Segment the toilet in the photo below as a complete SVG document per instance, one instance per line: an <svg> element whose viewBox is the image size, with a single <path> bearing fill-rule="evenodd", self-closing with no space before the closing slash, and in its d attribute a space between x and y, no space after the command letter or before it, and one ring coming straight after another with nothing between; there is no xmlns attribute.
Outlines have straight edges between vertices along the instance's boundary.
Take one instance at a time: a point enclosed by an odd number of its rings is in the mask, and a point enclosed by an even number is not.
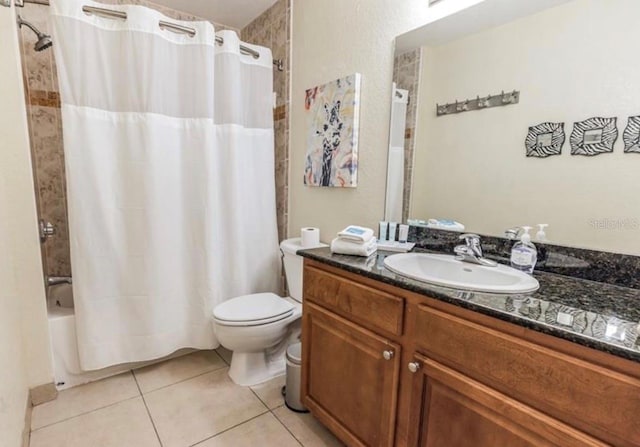
<svg viewBox="0 0 640 447"><path fill-rule="evenodd" d="M233 352L229 373L230 378L239 385L250 386L264 382L285 372L285 354L287 346L293 341L297 341L300 334L300 321L302 313L302 292L303 258L295 254L301 248L300 237L283 241L280 245L290 297L283 298L273 293L259 293L235 297L220 304L214 308L213 317L214 330L221 345Z"/></svg>

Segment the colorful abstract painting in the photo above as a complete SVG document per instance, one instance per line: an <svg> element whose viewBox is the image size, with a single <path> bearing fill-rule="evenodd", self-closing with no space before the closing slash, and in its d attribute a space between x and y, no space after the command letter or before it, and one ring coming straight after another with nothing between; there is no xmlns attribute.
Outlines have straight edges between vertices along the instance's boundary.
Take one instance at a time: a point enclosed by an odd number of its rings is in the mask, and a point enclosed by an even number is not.
<svg viewBox="0 0 640 447"><path fill-rule="evenodd" d="M307 138L307 152L305 166L304 185L334 187L357 187L359 106L360 102L360 74L356 73L352 75L306 90L305 109L307 116L308 133Z"/></svg>

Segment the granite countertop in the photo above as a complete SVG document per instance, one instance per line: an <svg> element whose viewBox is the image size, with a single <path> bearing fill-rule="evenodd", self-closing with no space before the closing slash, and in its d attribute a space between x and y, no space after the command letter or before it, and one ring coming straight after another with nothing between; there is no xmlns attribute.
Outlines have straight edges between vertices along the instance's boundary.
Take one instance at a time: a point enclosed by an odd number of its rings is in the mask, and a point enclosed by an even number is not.
<svg viewBox="0 0 640 447"><path fill-rule="evenodd" d="M373 279L453 304L535 330L634 361L640 362L640 290L556 274L536 271L534 275L541 285L537 292L525 294L497 294L473 292L437 286L410 279L392 272L384 267L384 258L395 253L380 251L367 258L353 256L332 254L328 247L297 251L299 255Z"/></svg>

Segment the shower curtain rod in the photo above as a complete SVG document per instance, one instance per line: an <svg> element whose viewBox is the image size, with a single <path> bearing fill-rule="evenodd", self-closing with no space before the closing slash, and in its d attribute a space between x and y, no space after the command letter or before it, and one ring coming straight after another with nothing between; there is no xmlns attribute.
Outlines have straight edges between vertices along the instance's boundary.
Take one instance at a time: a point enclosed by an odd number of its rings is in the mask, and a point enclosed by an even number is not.
<svg viewBox="0 0 640 447"><path fill-rule="evenodd" d="M127 16L126 12L97 7L87 6L81 7L84 13L99 15L111 18L116 18L126 20ZM183 33L193 37L196 33L195 29L165 21L159 20L159 27L162 29L167 29L174 32ZM28 3L49 6L49 0L15 0L16 6L23 7L24 3ZM261 56L257 51L240 44L240 51L257 59ZM284 69L283 59L273 59L273 64L277 70L282 72ZM225 42L223 37L215 36L215 42L221 45Z"/></svg>

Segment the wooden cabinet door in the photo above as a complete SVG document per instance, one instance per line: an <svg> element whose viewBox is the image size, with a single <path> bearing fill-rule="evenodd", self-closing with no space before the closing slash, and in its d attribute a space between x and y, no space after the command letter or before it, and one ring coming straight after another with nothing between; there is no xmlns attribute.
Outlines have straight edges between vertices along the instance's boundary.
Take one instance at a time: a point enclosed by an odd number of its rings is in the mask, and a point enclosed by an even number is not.
<svg viewBox="0 0 640 447"><path fill-rule="evenodd" d="M608 445L500 393L460 373L424 356L415 355L416 364L420 366L414 377L410 421L413 432L410 437L410 445L424 447L532 447L555 446L568 447L603 446Z"/></svg>
<svg viewBox="0 0 640 447"><path fill-rule="evenodd" d="M322 308L311 303L305 303L303 317L303 366L302 393L304 402L314 415L349 446L363 446L372 447L393 445L401 352L400 346Z"/></svg>

